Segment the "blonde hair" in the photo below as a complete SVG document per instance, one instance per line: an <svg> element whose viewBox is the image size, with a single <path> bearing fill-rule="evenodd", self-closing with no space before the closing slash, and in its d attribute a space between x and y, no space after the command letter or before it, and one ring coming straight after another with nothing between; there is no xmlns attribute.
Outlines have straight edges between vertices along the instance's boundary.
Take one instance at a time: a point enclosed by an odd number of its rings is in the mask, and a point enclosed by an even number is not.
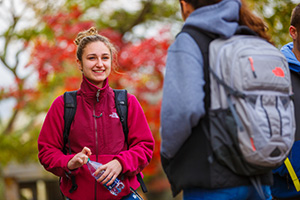
<svg viewBox="0 0 300 200"><path fill-rule="evenodd" d="M77 53L76 51L77 59L81 62L82 62L82 58L83 52L86 46L90 43L99 41L104 43L108 48L109 49L111 54L112 64L116 66L113 67L116 67L117 63L117 51L113 44L109 41L109 39L104 36L98 34L98 32L96 28L95 27L91 27L90 29L80 32L78 34L74 42L77 46Z"/></svg>

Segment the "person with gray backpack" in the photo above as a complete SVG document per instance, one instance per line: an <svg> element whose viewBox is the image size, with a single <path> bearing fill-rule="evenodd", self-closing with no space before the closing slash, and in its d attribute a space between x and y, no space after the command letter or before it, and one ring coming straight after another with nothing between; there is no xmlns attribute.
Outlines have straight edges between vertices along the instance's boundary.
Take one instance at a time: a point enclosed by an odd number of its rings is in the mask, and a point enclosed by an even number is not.
<svg viewBox="0 0 300 200"><path fill-rule="evenodd" d="M300 177L300 161L299 157L300 143L300 123L296 123L296 127L295 142L289 155L285 162L279 167L273 170L274 183L271 188L272 194L274 199L300 199L300 185L298 177ZM300 3L293 9L291 17L289 31L291 37L293 41L285 45L281 48L281 52L285 55L289 64L290 72L291 74L292 86L294 89L294 102L300 102L300 93L298 88L300 87L300 35ZM299 104L295 103L295 114L296 122L299 122L300 118L300 110Z"/></svg>
<svg viewBox="0 0 300 200"><path fill-rule="evenodd" d="M271 43L263 21L252 13L246 6L244 1L234 0L180 0L182 16L185 22L181 32L177 36L175 42L169 47L166 68L161 115L161 158L163 167L171 185L174 197L183 189L183 200L194 199L272 199L270 187L272 183L272 170L282 164L290 151L294 141L295 126L293 96L288 64L284 55L275 47Z"/></svg>

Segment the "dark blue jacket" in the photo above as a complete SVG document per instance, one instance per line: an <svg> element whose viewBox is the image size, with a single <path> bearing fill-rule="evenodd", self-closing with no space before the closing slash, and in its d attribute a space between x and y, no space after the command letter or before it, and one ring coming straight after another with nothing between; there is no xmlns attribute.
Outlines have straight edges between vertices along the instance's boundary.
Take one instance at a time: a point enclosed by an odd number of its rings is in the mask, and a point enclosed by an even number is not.
<svg viewBox="0 0 300 200"><path fill-rule="evenodd" d="M300 90L299 92L300 84L300 63L297 59L292 51L293 47L293 43L292 42L282 47L281 52L286 56L289 66L291 74L292 86L294 94L296 127L296 131L295 142L292 148L291 152L288 156L295 171L298 177L300 177L300 122L300 107L299 103L300 99ZM274 184L271 189L273 196L279 198L296 197L300 197L300 192L297 192L292 181L285 165L286 164L282 164L281 166L273 170L274 178Z"/></svg>

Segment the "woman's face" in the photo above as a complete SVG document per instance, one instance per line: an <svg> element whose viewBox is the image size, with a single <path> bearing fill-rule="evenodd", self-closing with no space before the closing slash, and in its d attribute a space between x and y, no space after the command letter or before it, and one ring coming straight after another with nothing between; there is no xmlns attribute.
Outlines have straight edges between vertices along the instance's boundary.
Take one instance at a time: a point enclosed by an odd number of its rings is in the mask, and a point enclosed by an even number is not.
<svg viewBox="0 0 300 200"><path fill-rule="evenodd" d="M97 41L95 42L89 43L83 50L82 61L81 63L78 59L77 62L79 64L79 68L87 79L93 84L102 89L104 80L108 77L111 71L111 67L112 63L111 54L109 49L103 42Z"/></svg>

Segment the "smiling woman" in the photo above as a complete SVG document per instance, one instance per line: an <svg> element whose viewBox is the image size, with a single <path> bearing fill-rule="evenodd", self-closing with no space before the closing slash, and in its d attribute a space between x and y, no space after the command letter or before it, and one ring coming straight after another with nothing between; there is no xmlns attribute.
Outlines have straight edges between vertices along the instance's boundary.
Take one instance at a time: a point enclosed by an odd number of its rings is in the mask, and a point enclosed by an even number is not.
<svg viewBox="0 0 300 200"><path fill-rule="evenodd" d="M107 38L98 34L96 29L93 27L88 30L79 33L75 41L77 48L77 63L83 77L80 88L77 92L76 100L77 104L75 117L70 128L68 145L64 145L63 141L65 105L64 100L64 96L60 96L55 99L48 112L44 122L38 139L39 159L45 169L62 178L60 186L62 193L68 198L73 200L86 199L99 199L103 200L107 199L111 200L116 199L128 200L135 199L135 191L140 185L136 175L140 173L149 163L152 157L154 146L154 140L142 108L135 96L128 93L126 101L128 110L127 115L128 133L125 141L122 124L115 105L115 93L108 83L108 78L116 62L116 50ZM124 183L124 189L119 193L117 197L113 196L103 185L110 186L113 184L117 177ZM104 171L102 175L95 181L94 177L90 175L86 164L88 159L104 164L96 170L95 176ZM62 154L69 149L70 155ZM76 187L71 189L71 185Z"/></svg>

